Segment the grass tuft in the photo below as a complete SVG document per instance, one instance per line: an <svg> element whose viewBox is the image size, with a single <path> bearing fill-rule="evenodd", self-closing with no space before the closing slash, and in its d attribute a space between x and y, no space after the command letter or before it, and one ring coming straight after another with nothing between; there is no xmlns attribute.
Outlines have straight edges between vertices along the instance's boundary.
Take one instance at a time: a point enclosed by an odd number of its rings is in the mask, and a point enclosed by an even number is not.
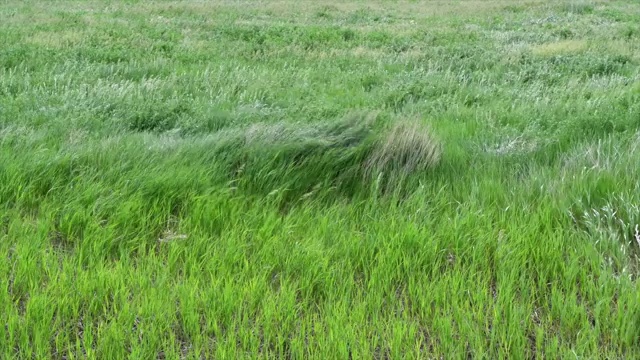
<svg viewBox="0 0 640 360"><path fill-rule="evenodd" d="M431 130L424 124L402 120L394 123L389 130L378 138L369 157L364 163L366 175L374 178L382 175L390 179L399 180L435 167L440 161L442 149L440 144L434 137Z"/></svg>
<svg viewBox="0 0 640 360"><path fill-rule="evenodd" d="M226 129L216 134L217 155L228 162L232 182L238 180L247 188L264 194L279 190L298 196L322 185L337 188L350 198L371 190L372 182L383 175L389 186L399 186L402 181L419 175L436 166L441 156L441 147L433 137L428 127L417 122L399 121L388 127L382 127L376 113L355 113L336 121L312 123L255 123L247 127Z"/></svg>

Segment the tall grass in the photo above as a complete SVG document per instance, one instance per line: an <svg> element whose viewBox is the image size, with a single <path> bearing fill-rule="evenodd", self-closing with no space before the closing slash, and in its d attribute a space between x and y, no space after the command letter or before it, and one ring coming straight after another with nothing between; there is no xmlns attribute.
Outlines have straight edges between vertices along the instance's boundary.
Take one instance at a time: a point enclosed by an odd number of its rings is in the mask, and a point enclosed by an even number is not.
<svg viewBox="0 0 640 360"><path fill-rule="evenodd" d="M0 260L0 359L419 358L637 358L640 351L639 230L640 9L634 1L514 1L427 3L265 1L261 2L169 2L7 1L0 4Z"/></svg>

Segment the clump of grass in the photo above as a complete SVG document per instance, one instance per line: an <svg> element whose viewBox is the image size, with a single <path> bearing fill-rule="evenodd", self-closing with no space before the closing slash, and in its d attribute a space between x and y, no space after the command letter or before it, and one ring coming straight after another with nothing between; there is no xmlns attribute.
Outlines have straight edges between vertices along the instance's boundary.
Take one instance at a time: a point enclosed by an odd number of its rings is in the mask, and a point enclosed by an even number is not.
<svg viewBox="0 0 640 360"><path fill-rule="evenodd" d="M441 157L441 147L438 141L434 138L430 129L425 125L417 122L399 121L393 125L385 135L379 138L369 157L364 163L365 173L368 177L374 177L385 176L392 184L413 174L425 171L436 166L439 162Z"/></svg>
<svg viewBox="0 0 640 360"><path fill-rule="evenodd" d="M213 135L213 149L215 161L224 163L230 181L238 189L260 195L281 193L287 202L306 194L322 185L339 189L350 196L357 192L361 178L361 164L375 142L377 118L376 114L353 114L339 120L313 123L255 123L246 127L226 129Z"/></svg>
<svg viewBox="0 0 640 360"><path fill-rule="evenodd" d="M385 187L400 187L402 180L430 169L439 162L441 151L439 143L435 140L430 130L423 124L401 120L388 127L381 126L376 113L353 114L337 121L318 123L256 123L244 128L227 129L216 135L217 141L216 146L217 158L226 160L233 183L241 183L244 189L264 194L279 191L285 192L292 196L301 196L322 185L339 190L351 198L362 190L371 189L371 182L384 178Z"/></svg>

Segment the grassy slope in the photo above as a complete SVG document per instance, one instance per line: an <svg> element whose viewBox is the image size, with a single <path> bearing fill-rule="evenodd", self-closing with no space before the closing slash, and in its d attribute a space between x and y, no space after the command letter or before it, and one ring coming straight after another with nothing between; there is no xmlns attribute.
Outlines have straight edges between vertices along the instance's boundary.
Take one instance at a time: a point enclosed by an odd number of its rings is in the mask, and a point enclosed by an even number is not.
<svg viewBox="0 0 640 360"><path fill-rule="evenodd" d="M0 358L171 358L279 356L329 358L437 357L469 354L478 357L632 357L640 355L640 293L637 283L639 246L635 229L640 222L640 9L634 1L585 1L325 2L289 1L170 2L4 1L0 7L0 237L0 345ZM278 156L279 147L219 150L224 136L251 126L328 126L355 113L375 112L382 126L402 120L428 124L443 146L439 167L416 174L394 195L380 192L375 181L346 187L325 173L336 170L330 155L314 152L302 165Z"/></svg>

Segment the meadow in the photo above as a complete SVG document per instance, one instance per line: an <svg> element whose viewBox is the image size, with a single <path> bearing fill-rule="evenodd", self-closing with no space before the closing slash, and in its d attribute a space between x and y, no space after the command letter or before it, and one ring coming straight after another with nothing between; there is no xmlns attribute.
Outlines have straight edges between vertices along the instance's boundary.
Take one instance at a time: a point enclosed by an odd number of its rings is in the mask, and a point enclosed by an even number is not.
<svg viewBox="0 0 640 360"><path fill-rule="evenodd" d="M181 359L286 358L293 359L640 358L640 9L637 0L462 0L450 1L362 0L81 1L0 1L0 359Z"/></svg>

